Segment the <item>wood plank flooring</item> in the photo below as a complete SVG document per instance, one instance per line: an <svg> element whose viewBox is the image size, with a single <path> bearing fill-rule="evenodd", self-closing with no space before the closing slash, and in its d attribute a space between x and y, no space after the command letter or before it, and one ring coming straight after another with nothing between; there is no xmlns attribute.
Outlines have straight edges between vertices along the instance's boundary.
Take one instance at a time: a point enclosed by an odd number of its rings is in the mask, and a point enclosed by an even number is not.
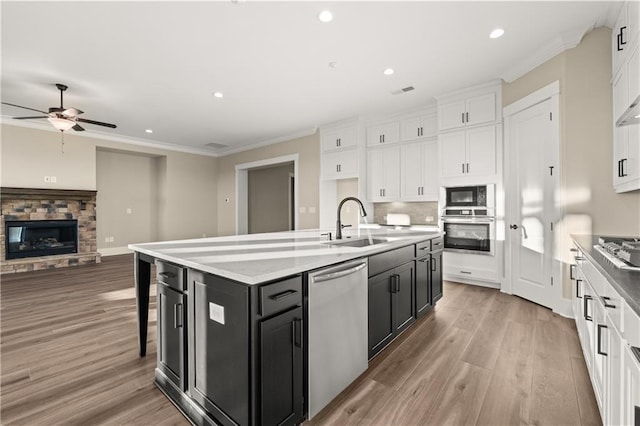
<svg viewBox="0 0 640 426"><path fill-rule="evenodd" d="M444 294L435 311L419 321L370 363L370 368L307 425L440 425L449 424L512 425L520 424L553 425L600 424L597 407L573 322L537 305L491 289L445 282ZM138 358L132 255L105 257L102 264L3 276L0 285L0 424L5 425L81 425L98 424L121 425L186 425L190 424L152 383L156 359L155 289L153 285L147 357Z"/></svg>

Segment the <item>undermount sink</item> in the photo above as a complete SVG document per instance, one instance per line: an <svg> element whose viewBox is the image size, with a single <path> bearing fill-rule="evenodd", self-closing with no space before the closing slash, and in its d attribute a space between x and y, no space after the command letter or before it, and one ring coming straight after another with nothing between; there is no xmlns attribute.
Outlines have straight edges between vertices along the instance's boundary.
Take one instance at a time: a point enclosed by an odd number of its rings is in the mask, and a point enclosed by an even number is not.
<svg viewBox="0 0 640 426"><path fill-rule="evenodd" d="M373 239L365 238L361 238L359 239L349 239L332 241L325 243L331 245L336 245L354 247L364 247L382 243L390 242L388 239L372 238Z"/></svg>

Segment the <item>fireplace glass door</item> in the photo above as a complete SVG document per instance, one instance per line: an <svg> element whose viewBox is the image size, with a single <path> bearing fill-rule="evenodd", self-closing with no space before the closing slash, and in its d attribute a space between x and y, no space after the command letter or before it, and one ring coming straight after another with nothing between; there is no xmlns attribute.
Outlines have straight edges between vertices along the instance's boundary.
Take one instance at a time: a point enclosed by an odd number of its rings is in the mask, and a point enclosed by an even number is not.
<svg viewBox="0 0 640 426"><path fill-rule="evenodd" d="M5 222L6 226L6 260L11 259L77 253L78 247L78 230L77 220L44 220L40 221L9 221Z"/></svg>

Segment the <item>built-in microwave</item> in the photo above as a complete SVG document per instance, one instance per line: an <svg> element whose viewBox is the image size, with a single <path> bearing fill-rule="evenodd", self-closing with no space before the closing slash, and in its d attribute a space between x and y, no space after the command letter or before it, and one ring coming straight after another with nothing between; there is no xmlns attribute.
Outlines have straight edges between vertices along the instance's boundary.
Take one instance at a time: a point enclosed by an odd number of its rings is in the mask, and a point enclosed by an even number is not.
<svg viewBox="0 0 640 426"><path fill-rule="evenodd" d="M445 188L446 194L446 207L495 207L495 196L494 185L482 185L480 186L450 187Z"/></svg>

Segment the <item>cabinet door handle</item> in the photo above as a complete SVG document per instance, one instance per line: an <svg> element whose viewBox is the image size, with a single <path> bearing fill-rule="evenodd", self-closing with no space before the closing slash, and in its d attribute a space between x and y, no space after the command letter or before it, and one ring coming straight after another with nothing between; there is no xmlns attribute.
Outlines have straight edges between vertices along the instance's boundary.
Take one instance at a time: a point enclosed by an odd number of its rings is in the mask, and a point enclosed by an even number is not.
<svg viewBox="0 0 640 426"><path fill-rule="evenodd" d="M621 160L618 160L618 172L617 177L621 177Z"/></svg>
<svg viewBox="0 0 640 426"><path fill-rule="evenodd" d="M391 275L389 279L390 293L395 293L395 275Z"/></svg>
<svg viewBox="0 0 640 426"><path fill-rule="evenodd" d="M617 307L614 305L606 303L610 300L611 300L610 297L603 296L602 299L605 308L610 308L614 309Z"/></svg>
<svg viewBox="0 0 640 426"><path fill-rule="evenodd" d="M465 171L465 167L464 163L461 164L462 168L462 172L464 175Z"/></svg>
<svg viewBox="0 0 640 426"><path fill-rule="evenodd" d="M468 112L464 113L466 114L466 117L465 120L467 124L469 121L469 114Z"/></svg>
<svg viewBox="0 0 640 426"><path fill-rule="evenodd" d="M268 297L272 300L277 301L297 293L297 291L295 290L290 289L270 296Z"/></svg>
<svg viewBox="0 0 640 426"><path fill-rule="evenodd" d="M301 347L302 343L302 320L298 318L295 318L292 323L292 327L293 341L295 346L297 347Z"/></svg>
<svg viewBox="0 0 640 426"><path fill-rule="evenodd" d="M464 119L464 111L461 115L461 122L464 123L465 122Z"/></svg>
<svg viewBox="0 0 640 426"><path fill-rule="evenodd" d="M576 265L574 264L570 264L570 279L572 280L576 280L576 278L574 274L575 269Z"/></svg>
<svg viewBox="0 0 640 426"><path fill-rule="evenodd" d="M582 281L583 280L577 279L576 282L576 298L582 298L579 293L580 285Z"/></svg>
<svg viewBox="0 0 640 426"><path fill-rule="evenodd" d="M182 304L174 304L174 328L181 328L182 326Z"/></svg>
<svg viewBox="0 0 640 426"><path fill-rule="evenodd" d="M585 294L583 298L584 300L584 319L589 321L593 321L593 320L592 316L588 315L588 301L593 299L592 296L586 295Z"/></svg>
<svg viewBox="0 0 640 426"><path fill-rule="evenodd" d="M433 257L431 259L431 271L434 272L436 271L436 259L437 258Z"/></svg>
<svg viewBox="0 0 640 426"><path fill-rule="evenodd" d="M469 163L466 163L466 173L469 173Z"/></svg>
<svg viewBox="0 0 640 426"><path fill-rule="evenodd" d="M624 26L620 28L620 45L626 45L627 43L624 39L624 30L628 29L626 28L628 27Z"/></svg>
<svg viewBox="0 0 640 426"><path fill-rule="evenodd" d="M621 47L622 43L622 30L621 28L621 33L617 35L617 51L621 51L624 49Z"/></svg>
<svg viewBox="0 0 640 426"><path fill-rule="evenodd" d="M626 172L625 173L625 169L624 165L627 160L626 158L620 160L620 165L621 173L620 177L624 177L628 176Z"/></svg>
<svg viewBox="0 0 640 426"><path fill-rule="evenodd" d="M602 329L606 329L608 328L606 325L602 324L597 324L597 353L604 356L608 356L608 354L607 353L602 351L601 341L602 333Z"/></svg>

